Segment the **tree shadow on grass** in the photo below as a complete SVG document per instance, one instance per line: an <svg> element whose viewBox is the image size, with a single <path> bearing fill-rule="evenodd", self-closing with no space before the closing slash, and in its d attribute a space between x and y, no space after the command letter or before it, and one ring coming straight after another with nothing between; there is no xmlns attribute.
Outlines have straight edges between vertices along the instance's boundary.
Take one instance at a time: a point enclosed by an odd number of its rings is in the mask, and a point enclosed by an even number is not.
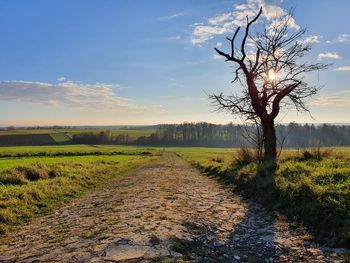
<svg viewBox="0 0 350 263"><path fill-rule="evenodd" d="M261 204L277 217L281 215L288 219L295 226L302 226L310 233L312 233L312 238L315 242L324 246L332 246L336 245L349 248L350 244L349 236L350 220L344 213L340 213L338 207L330 203L326 196L321 196L316 194L307 183L303 183L297 192L284 191L279 188L275 180L275 175L276 167L270 164L262 163L255 165L253 163L241 164L236 163L226 170L222 171L217 167L209 167L202 169L204 173L213 178L225 186L232 186L233 192L237 193L248 200L252 200ZM243 170L247 170L246 174Z"/></svg>
<svg viewBox="0 0 350 263"><path fill-rule="evenodd" d="M254 204L250 204L246 213L242 220L234 227L232 232L228 233L227 237L224 240L218 232L220 225L216 225L211 222L185 221L183 223L188 232L195 236L190 240L186 239L174 238L170 240L171 250L182 254L185 261L206 262L271 262L279 261L284 257L294 260L290 262L305 262L305 258L292 246L282 246L277 240L277 235L273 217L258 205Z"/></svg>
<svg viewBox="0 0 350 263"><path fill-rule="evenodd" d="M324 259L328 262L334 262L338 257L333 251L321 250L315 243L304 240L299 230L294 230L287 227L281 231L281 226L277 225L277 221L273 214L265 210L257 203L249 203L248 209L240 222L235 225L232 230L223 238L219 230L221 224L204 220L186 221L182 224L193 237L192 239L183 239L174 237L168 241L171 243L170 250L182 254L184 261L203 262L261 262L320 262Z"/></svg>

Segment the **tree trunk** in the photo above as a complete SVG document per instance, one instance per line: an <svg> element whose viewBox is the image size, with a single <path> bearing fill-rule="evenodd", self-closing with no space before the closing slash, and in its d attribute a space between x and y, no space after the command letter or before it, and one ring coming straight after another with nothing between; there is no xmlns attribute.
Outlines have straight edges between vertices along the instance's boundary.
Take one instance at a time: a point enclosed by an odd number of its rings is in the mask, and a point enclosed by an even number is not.
<svg viewBox="0 0 350 263"><path fill-rule="evenodd" d="M276 144L276 136L274 124L274 120L269 118L265 118L267 119L262 119L261 122L263 130L263 134L264 152L264 160L275 160L277 155Z"/></svg>

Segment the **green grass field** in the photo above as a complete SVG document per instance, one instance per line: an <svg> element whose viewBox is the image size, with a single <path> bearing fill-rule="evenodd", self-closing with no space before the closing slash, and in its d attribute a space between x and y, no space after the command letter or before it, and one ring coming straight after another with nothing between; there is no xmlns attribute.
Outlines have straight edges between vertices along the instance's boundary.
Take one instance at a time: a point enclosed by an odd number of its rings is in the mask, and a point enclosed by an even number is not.
<svg viewBox="0 0 350 263"><path fill-rule="evenodd" d="M105 154L105 155L112 154L120 153L127 154L135 154L151 152L155 151L158 148L148 147L129 146L109 145L85 145L70 145L36 146L26 146L4 147L0 147L0 158L9 157L15 157L48 156L61 156L81 155L92 154L90 155Z"/></svg>
<svg viewBox="0 0 350 263"><path fill-rule="evenodd" d="M27 157L0 157L0 233L5 233L14 226L26 222L34 217L45 214L63 205L71 199L85 194L99 186L121 178L129 171L144 163L148 162L158 157L158 150L147 149L149 154L144 154L145 150L134 147L96 146L88 146L80 145L78 146L8 147L1 147L0 152L4 154L19 155L24 153L28 155ZM67 155L61 156L30 156L39 152L48 155L55 153L64 153ZM102 155L95 155L98 150ZM113 154L116 150L119 154ZM91 155L83 155L91 152Z"/></svg>
<svg viewBox="0 0 350 263"><path fill-rule="evenodd" d="M8 135L25 134L46 134L61 133L60 131L49 129L17 129L13 130L4 130L0 131L0 135Z"/></svg>
<svg viewBox="0 0 350 263"><path fill-rule="evenodd" d="M62 133L58 132L56 133L50 133L50 135L57 143L61 144L69 142L71 140L71 136L69 134L65 133Z"/></svg>
<svg viewBox="0 0 350 263"><path fill-rule="evenodd" d="M242 159L243 153L238 150L228 150L197 148L184 149L176 150L180 156L201 169L206 173L214 176L224 183L233 185L236 190L248 197L258 200L274 211L278 211L290 218L295 219L301 224L311 229L320 240L325 241L331 245L350 245L350 148L329 148L318 151L317 149L303 150L290 149L283 151L278 161L278 166L274 176L270 176L267 168L252 161Z"/></svg>
<svg viewBox="0 0 350 263"><path fill-rule="evenodd" d="M53 157L40 157L18 158L0 159L0 173L10 168L18 166L29 166L38 163L46 165L52 165L64 163L82 162L89 163L94 163L94 162L98 163L104 161L111 161L118 160L123 162L127 162L131 157L136 156L141 156L136 154L134 155L101 155L97 156L93 155L81 156L75 156Z"/></svg>

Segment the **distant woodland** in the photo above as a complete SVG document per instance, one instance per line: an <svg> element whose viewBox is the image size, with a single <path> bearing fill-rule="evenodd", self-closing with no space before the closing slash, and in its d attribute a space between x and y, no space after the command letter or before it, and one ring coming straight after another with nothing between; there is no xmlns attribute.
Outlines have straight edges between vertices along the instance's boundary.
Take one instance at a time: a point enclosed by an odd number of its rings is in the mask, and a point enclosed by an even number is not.
<svg viewBox="0 0 350 263"><path fill-rule="evenodd" d="M131 137L127 134L122 134L114 137L110 131L104 131L96 134L92 133L85 133L75 134L72 139L74 143L95 144L101 143L133 145L166 146L192 146L215 147L228 147L253 146L257 137L257 130L255 126L243 125L235 125L231 123L226 125L219 125L202 122L200 123L166 124L156 126L156 130L148 136L141 136L136 139ZM291 123L287 125L277 125L276 130L279 145L283 144L283 147L299 147L332 146L350 146L350 126L346 125L331 125L327 124L319 125L299 124Z"/></svg>

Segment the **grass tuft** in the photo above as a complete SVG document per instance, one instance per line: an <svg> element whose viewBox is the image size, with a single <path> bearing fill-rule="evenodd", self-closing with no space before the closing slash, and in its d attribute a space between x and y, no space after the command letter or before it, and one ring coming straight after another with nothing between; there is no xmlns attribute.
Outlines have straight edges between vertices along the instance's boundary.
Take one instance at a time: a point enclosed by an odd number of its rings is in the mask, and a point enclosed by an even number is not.
<svg viewBox="0 0 350 263"><path fill-rule="evenodd" d="M15 169L19 172L22 172L26 178L27 179L31 181L36 181L40 179L48 179L49 177L49 171L47 166L39 163L36 163L30 166L20 166L16 168L12 168Z"/></svg>
<svg viewBox="0 0 350 263"><path fill-rule="evenodd" d="M39 163L36 163L31 165L25 166L21 166L13 167L7 170L1 172L0 177L0 183L5 184L22 185L27 183L30 181L36 181L42 179L46 179L56 177L62 175L61 170L60 172L56 166L51 169L47 166Z"/></svg>
<svg viewBox="0 0 350 263"><path fill-rule="evenodd" d="M26 184L28 181L24 173L14 168L12 168L8 170L1 173L0 176L0 183L6 185L6 184L21 185Z"/></svg>

